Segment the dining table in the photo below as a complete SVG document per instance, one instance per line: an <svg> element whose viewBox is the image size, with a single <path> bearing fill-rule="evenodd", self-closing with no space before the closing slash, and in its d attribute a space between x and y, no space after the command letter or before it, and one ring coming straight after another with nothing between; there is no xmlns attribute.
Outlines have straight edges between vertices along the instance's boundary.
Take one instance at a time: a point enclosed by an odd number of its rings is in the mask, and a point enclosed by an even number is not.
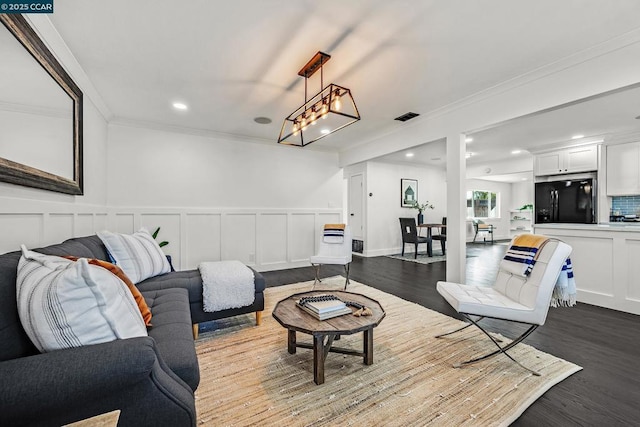
<svg viewBox="0 0 640 427"><path fill-rule="evenodd" d="M421 224L418 224L417 227L421 229L426 227L427 231L427 236L428 238L432 236L432 229L435 228L440 228L438 229L446 228L446 224L432 223L425 223Z"/></svg>

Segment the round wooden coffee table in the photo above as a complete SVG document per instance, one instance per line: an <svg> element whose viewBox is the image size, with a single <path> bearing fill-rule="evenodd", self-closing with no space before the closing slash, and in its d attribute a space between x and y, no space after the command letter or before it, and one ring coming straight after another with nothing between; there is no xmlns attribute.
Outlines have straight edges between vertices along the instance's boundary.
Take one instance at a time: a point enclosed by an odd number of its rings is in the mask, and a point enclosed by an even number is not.
<svg viewBox="0 0 640 427"><path fill-rule="evenodd" d="M385 316L385 311L377 301L360 294L350 292L320 290L295 294L278 302L273 311L272 315L280 324L288 330L288 350L289 354L295 354L298 347L302 348L313 349L314 355L314 383L319 384L324 384L324 362L328 353L332 352L363 357L363 363L370 366L373 362L373 328L377 326ZM348 314L321 321L315 318L296 305L296 303L301 297L321 295L332 294L344 301L352 301L363 305L371 309L373 315L357 317ZM333 342L342 335L349 335L363 332L363 351L338 347L333 347ZM296 332L312 335L314 344L300 343L296 342ZM356 308L351 308L355 312Z"/></svg>

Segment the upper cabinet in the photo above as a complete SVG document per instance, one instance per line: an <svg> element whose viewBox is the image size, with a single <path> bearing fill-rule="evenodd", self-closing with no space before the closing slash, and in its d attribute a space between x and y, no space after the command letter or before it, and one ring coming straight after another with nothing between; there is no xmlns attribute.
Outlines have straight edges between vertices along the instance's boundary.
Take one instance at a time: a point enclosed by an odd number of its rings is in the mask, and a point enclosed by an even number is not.
<svg viewBox="0 0 640 427"><path fill-rule="evenodd" d="M568 148L555 151L539 154L535 156L535 166L534 170L536 176L545 175L551 175L580 172L591 171L597 170L598 157L597 152L597 145L586 145Z"/></svg>
<svg viewBox="0 0 640 427"><path fill-rule="evenodd" d="M607 196L636 195L640 194L640 142L607 146Z"/></svg>

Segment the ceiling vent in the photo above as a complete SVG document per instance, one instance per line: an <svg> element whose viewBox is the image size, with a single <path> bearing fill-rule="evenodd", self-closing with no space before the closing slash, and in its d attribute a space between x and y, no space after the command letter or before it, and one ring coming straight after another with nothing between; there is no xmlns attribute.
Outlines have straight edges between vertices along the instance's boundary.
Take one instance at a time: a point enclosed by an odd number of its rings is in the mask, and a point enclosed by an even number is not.
<svg viewBox="0 0 640 427"><path fill-rule="evenodd" d="M399 120L397 121L405 122L418 116L420 115L418 113L410 112L409 112L395 118L394 120Z"/></svg>

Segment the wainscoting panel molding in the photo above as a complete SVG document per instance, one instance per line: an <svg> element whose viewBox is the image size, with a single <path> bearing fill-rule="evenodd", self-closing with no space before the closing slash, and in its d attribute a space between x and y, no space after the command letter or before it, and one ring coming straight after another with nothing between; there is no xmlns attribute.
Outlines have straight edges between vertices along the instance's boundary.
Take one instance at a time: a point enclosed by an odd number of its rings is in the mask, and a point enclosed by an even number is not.
<svg viewBox="0 0 640 427"><path fill-rule="evenodd" d="M223 259L228 260L238 260L250 266L256 266L255 258L257 244L256 246L257 213L240 213L232 212L223 215L222 227Z"/></svg>
<svg viewBox="0 0 640 427"><path fill-rule="evenodd" d="M75 223L74 214L61 214L53 213L48 215L48 221L45 216L45 223L48 225L45 229L45 240L48 241L59 242L75 236L74 227Z"/></svg>
<svg viewBox="0 0 640 427"><path fill-rule="evenodd" d="M185 248L185 269L191 269L196 268L201 262L208 261L217 261L221 260L222 247L221 220L221 213L192 213L190 214L185 214L185 237L183 240Z"/></svg>
<svg viewBox="0 0 640 427"><path fill-rule="evenodd" d="M321 236L323 224L342 222L341 209L217 209L195 208L190 209L170 208L104 208L88 206L53 204L46 210L26 204L27 210L18 206L0 213L0 253L18 250L23 243L32 249L60 242L69 238L90 235L104 229L129 234L144 226L151 232L161 226L157 240L170 242L163 249L165 253L171 256L175 269L195 269L200 262L237 259L260 271L309 266L308 258L315 253Z"/></svg>
<svg viewBox="0 0 640 427"><path fill-rule="evenodd" d="M77 214L74 225L74 237L78 237L85 236L93 234L97 231L95 227L94 214Z"/></svg>
<svg viewBox="0 0 640 427"><path fill-rule="evenodd" d="M287 265L288 259L287 255L288 227L288 215L285 213L263 213L258 218L258 229L261 231L257 237L258 245L257 262L261 265L282 268L281 265Z"/></svg>
<svg viewBox="0 0 640 427"><path fill-rule="evenodd" d="M43 228L44 214L23 213L8 214L2 213L0 216L0 234L3 238L0 238L0 253L4 253L19 250L21 244L24 244L30 249L42 246L43 236Z"/></svg>
<svg viewBox="0 0 640 427"><path fill-rule="evenodd" d="M302 263L315 253L315 235L317 231L316 224L316 215L312 213L294 213L290 215L288 238L288 245L290 249L290 261L294 263Z"/></svg>
<svg viewBox="0 0 640 427"><path fill-rule="evenodd" d="M132 234L135 230L134 217L134 213L115 213L115 223L112 229L108 227L107 229L114 232L126 234Z"/></svg>

